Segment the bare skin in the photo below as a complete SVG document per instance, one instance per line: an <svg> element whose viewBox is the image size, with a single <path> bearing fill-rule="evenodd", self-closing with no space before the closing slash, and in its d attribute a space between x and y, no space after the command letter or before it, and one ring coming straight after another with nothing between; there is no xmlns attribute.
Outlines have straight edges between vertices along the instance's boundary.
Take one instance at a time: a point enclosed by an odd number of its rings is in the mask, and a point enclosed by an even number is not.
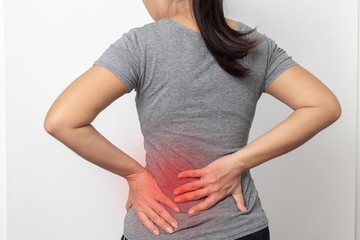
<svg viewBox="0 0 360 240"><path fill-rule="evenodd" d="M199 32L200 31L196 23L194 16L193 17L192 12L191 1L185 0L178 2L175 1L171 6L168 0L143 0L144 5L150 14L152 18L156 21L165 17L168 17L179 22L185 26L191 29ZM226 22L228 23L229 27L234 28L238 25L238 22L231 19L225 17Z"/></svg>
<svg viewBox="0 0 360 240"><path fill-rule="evenodd" d="M203 197L208 197L190 210L197 212L210 208L222 199L231 194L234 198L240 211L245 211L246 207L239 182L241 173L248 169L255 167L273 158L286 153L300 146L323 129L335 122L341 116L341 106L335 95L315 76L299 65L295 65L286 70L269 85L265 92L271 95L294 110L286 119L264 134L233 154L224 156L214 161L205 168L185 171L181 177L199 177L200 179L174 189L174 194L181 199L177 202L194 200ZM47 132L70 148L85 159L126 179L129 185L129 196L126 206L127 211L132 206L140 220L147 229L155 235L160 234L157 226L170 233L178 224L169 212L164 209L161 202L178 213L177 205L160 191L153 175L135 160L115 146L96 130L91 123L99 113L114 101L128 92L126 87L112 72L100 66L94 65L72 82L58 97L50 108L44 121L44 127ZM168 16L189 28L198 31L197 25L192 19L191 11L184 5L179 5L175 8L168 6L168 0L143 0L144 4L155 21ZM234 28L238 22L226 18L230 27ZM168 11L168 7L176 10Z"/></svg>

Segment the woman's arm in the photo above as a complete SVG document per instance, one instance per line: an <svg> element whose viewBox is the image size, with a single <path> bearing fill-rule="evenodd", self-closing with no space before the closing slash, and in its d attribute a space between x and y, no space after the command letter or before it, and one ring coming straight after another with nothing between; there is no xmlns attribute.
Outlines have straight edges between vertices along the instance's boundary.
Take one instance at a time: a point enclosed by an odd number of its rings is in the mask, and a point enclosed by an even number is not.
<svg viewBox="0 0 360 240"><path fill-rule="evenodd" d="M143 167L135 160L119 149L109 141L94 128L91 123L99 113L115 100L124 94L128 92L127 87L112 72L101 66L95 65L71 83L60 95L52 105L47 114L44 123L44 127L47 132L85 159L99 166L125 178L129 185L129 192L131 202L142 223L152 232L156 235L160 232L154 224L155 223L166 231L172 232L171 223L175 228L177 225L176 220L172 217L160 203L161 202L165 204L175 211L179 211L178 207L168 198L164 195L158 187L155 179L152 174Z"/></svg>
<svg viewBox="0 0 360 240"><path fill-rule="evenodd" d="M123 177L126 177L143 171L143 167L137 162L110 142L103 136L90 124L100 112L108 106L112 102L127 92L126 86L108 72L97 66L94 66L69 85L60 95L51 106L46 116L44 123L44 127L47 132L85 159L99 166Z"/></svg>
<svg viewBox="0 0 360 240"><path fill-rule="evenodd" d="M270 94L290 107L294 110L286 119L261 136L234 153L220 157L204 168L200 169L190 170L182 172L181 178L192 177L198 177L201 179L182 185L174 190L174 194L177 195L176 202L184 202L206 197L206 199L190 209L196 212L208 209L224 198L228 195L232 194L240 210L246 210L239 179L242 173L249 169L257 166L271 159L286 153L298 147L322 130L330 125L340 117L341 113L341 107L335 95L318 79L304 68L299 65L295 65L286 70L275 79L268 87L265 92Z"/></svg>
<svg viewBox="0 0 360 240"><path fill-rule="evenodd" d="M322 130L336 121L341 115L341 107L339 102L331 90L318 79L308 71L299 65L295 65L282 73L274 82L269 85L265 92L273 96L287 105L294 110L286 119L264 134L233 154L243 171L252 168L261 164L268 160L284 154L300 146Z"/></svg>

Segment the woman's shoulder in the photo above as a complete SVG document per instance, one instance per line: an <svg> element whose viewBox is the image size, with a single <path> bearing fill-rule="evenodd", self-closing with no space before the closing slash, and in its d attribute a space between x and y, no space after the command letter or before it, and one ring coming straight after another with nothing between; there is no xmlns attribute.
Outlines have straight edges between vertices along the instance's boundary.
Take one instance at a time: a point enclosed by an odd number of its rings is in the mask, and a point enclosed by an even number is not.
<svg viewBox="0 0 360 240"><path fill-rule="evenodd" d="M252 27L251 27L247 24L245 22L232 19L228 18L225 18L225 19L227 22L229 26L230 27L234 29L236 28L237 29L252 29Z"/></svg>
<svg viewBox="0 0 360 240"><path fill-rule="evenodd" d="M140 41L145 44L147 42L157 36L161 36L162 34L161 30L162 31L164 31L162 26L162 21L153 21L155 22L150 22L140 25L138 25L134 26L126 31L125 34L129 36L133 39L137 39L135 40Z"/></svg>
<svg viewBox="0 0 360 240"><path fill-rule="evenodd" d="M248 32L254 29L254 31L248 34L247 37L248 38L254 39L256 38L260 40L260 43L255 47L261 52L266 51L268 48L269 42L271 39L264 33L258 30L259 25L255 26L251 26L250 24L246 23L243 21L237 21L238 25L235 29L238 31L243 32Z"/></svg>
<svg viewBox="0 0 360 240"><path fill-rule="evenodd" d="M236 25L237 25L235 29L236 30L242 32L248 32L256 28L252 33L250 33L248 37L252 37L256 38L256 37L260 38L264 38L263 39L267 37L264 33L258 31L257 25L256 27L249 25L251 24L246 23L243 21L237 21L230 19L228 19L232 22L233 26Z"/></svg>
<svg viewBox="0 0 360 240"><path fill-rule="evenodd" d="M158 30L163 28L164 23L167 22L163 19L162 19L155 21L151 22L143 23L145 24L135 26L130 29L129 31L136 33L140 33L145 34L146 32L151 33L158 31Z"/></svg>

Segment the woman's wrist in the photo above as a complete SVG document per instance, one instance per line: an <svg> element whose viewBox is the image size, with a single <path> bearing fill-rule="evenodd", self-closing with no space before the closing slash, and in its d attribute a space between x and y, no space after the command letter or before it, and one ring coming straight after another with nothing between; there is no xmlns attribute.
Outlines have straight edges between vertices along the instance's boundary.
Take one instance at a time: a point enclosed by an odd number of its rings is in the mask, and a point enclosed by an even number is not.
<svg viewBox="0 0 360 240"><path fill-rule="evenodd" d="M132 180L134 180L138 178L140 176L146 171L147 171L146 168L142 167L139 163L139 166L135 167L137 168L132 171L132 172L128 174L123 176L128 182Z"/></svg>
<svg viewBox="0 0 360 240"><path fill-rule="evenodd" d="M235 169L233 170L239 173L239 176L250 168L246 165L245 157L242 149L238 150L238 151L231 154L233 159L233 163L232 167Z"/></svg>

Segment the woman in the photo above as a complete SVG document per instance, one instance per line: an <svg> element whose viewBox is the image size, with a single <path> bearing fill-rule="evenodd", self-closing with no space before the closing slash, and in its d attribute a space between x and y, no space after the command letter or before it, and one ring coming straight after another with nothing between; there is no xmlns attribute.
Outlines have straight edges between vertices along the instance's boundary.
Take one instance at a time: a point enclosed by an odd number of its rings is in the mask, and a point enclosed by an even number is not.
<svg viewBox="0 0 360 240"><path fill-rule="evenodd" d="M335 122L341 116L341 107L336 97L322 82L296 62L269 37L242 23L223 17L223 0L144 0L145 7L155 21L130 30L112 44L94 63L92 67L76 79L63 91L50 108L44 123L45 130L87 160L125 178L130 186L122 239L140 240L149 239L256 239L261 240L270 239L267 219L250 173L250 169L300 146L320 131ZM133 89L137 92L135 100L146 152L146 167L141 165L102 136L91 124L94 118L112 102ZM288 118L260 137L248 144L248 136L258 99L265 91L295 110Z"/></svg>

